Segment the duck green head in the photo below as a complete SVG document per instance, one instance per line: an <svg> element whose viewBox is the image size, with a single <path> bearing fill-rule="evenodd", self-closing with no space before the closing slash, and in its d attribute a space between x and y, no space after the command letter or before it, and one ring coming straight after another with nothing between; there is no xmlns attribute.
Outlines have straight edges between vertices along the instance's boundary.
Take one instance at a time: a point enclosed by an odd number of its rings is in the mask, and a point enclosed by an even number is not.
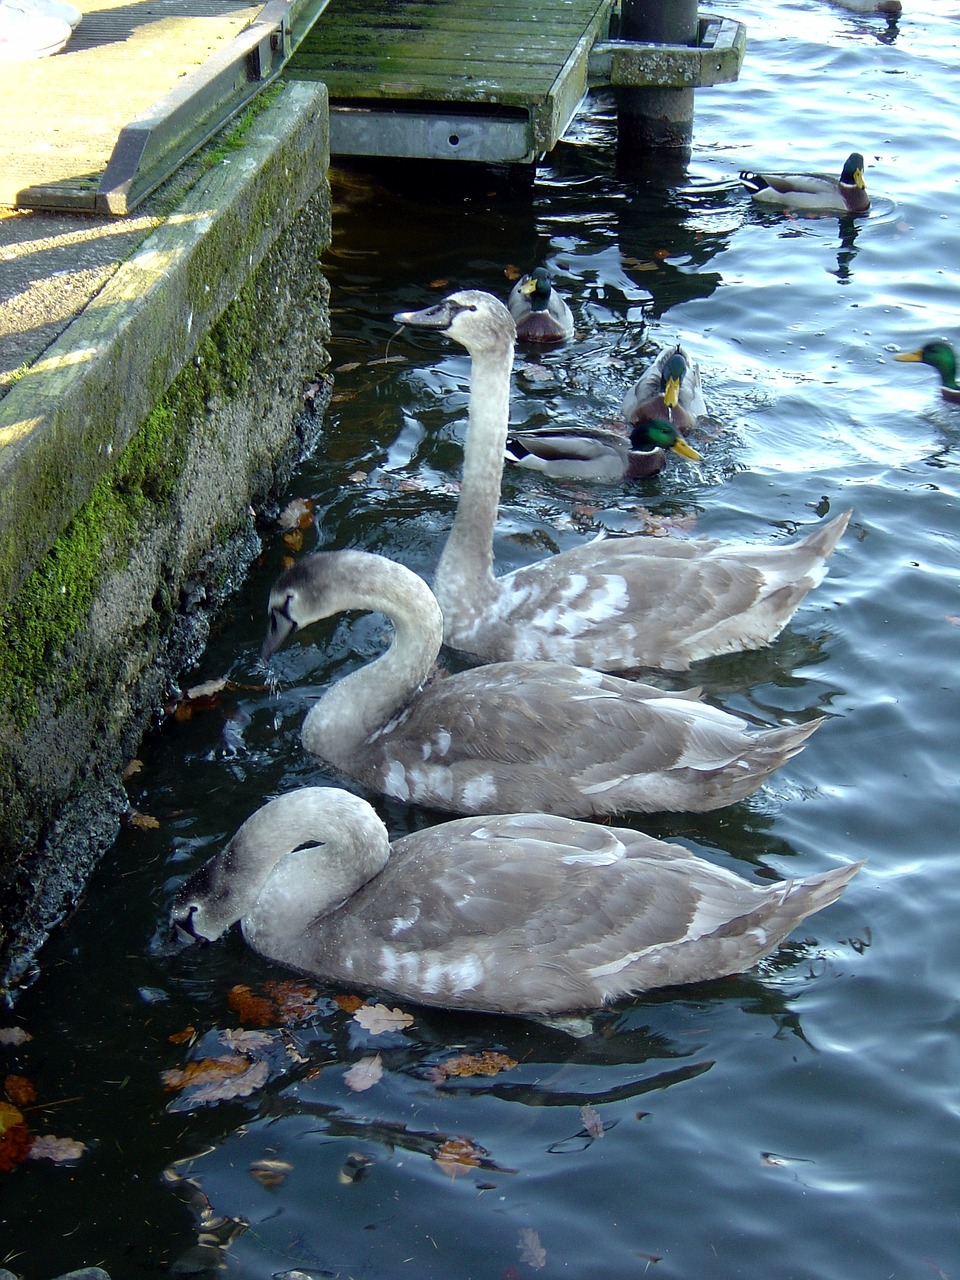
<svg viewBox="0 0 960 1280"><path fill-rule="evenodd" d="M539 267L533 270L519 286L519 292L529 298L531 307L535 310L543 310L548 306L552 290L549 274L545 268Z"/></svg>
<svg viewBox="0 0 960 1280"><path fill-rule="evenodd" d="M865 189L865 181L863 173L864 165L864 159L861 153L854 152L849 155L842 170L840 180L841 184L855 186L861 189Z"/></svg>
<svg viewBox="0 0 960 1280"><path fill-rule="evenodd" d="M912 352L896 354L894 358L900 362L921 362L935 368L940 376L943 386L952 390L959 390L956 379L957 373L956 355L951 345L942 340L934 340L926 343L922 348Z"/></svg>
<svg viewBox="0 0 960 1280"><path fill-rule="evenodd" d="M692 461L702 460L702 455L688 443L672 424L666 421L658 419L637 423L631 431L631 448L641 453L656 448L673 451L680 456Z"/></svg>

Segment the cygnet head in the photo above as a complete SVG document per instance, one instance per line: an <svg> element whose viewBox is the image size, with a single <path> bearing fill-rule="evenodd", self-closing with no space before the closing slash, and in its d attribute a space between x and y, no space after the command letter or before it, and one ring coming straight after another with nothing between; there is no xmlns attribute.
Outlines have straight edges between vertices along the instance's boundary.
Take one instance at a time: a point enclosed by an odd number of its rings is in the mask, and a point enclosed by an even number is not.
<svg viewBox="0 0 960 1280"><path fill-rule="evenodd" d="M396 313L394 320L398 323L420 329L443 332L461 344L473 355L511 348L516 339L515 323L506 306L491 294L477 290L463 290L449 295L439 303L423 310Z"/></svg>

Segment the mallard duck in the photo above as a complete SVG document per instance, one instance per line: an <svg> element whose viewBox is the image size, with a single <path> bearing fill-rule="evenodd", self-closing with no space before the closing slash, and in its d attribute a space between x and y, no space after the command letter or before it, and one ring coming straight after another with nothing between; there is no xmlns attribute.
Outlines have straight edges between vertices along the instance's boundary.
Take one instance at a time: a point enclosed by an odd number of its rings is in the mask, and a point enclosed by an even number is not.
<svg viewBox="0 0 960 1280"><path fill-rule="evenodd" d="M497 578L493 574L493 545L508 424L514 326L506 307L487 292L460 291L424 311L398 313L396 322L446 334L466 347L472 357L469 420L464 447L463 476L456 515L433 582L442 612L446 643L482 660L555 660L612 671L652 667L681 671L700 658L766 646L780 633L808 591L822 580L826 563L849 520L849 511L825 523L798 543L766 546L638 536L595 540Z"/></svg>
<svg viewBox="0 0 960 1280"><path fill-rule="evenodd" d="M678 345L664 350L625 395L621 410L624 418L630 423L668 419L681 433L687 434L707 412L698 364Z"/></svg>
<svg viewBox="0 0 960 1280"><path fill-rule="evenodd" d="M517 280L509 295L507 306L515 321L518 337L524 341L543 342L559 342L571 337L574 331L574 321L572 313L568 305L552 286L548 271L541 266Z"/></svg>
<svg viewBox="0 0 960 1280"><path fill-rule="evenodd" d="M544 662L499 663L428 680L441 646L442 617L428 585L407 567L372 553L347 550L310 555L280 576L269 596L269 627L260 656L268 658L291 632L343 612L360 609L384 614L393 625L393 639L385 654L334 683L307 713L301 734L304 747L373 791L404 802L465 814L533 809L573 817L598 817L626 811L703 811L729 804L753 792L772 771L797 752L819 723L760 730L739 718L699 701L699 690L675 694L584 668Z"/></svg>
<svg viewBox="0 0 960 1280"><path fill-rule="evenodd" d="M854 152L849 155L838 179L829 175L814 173L761 173L742 171L739 176L755 200L770 203L782 208L851 214L865 213L871 207L863 176L864 160L862 154Z"/></svg>
<svg viewBox="0 0 960 1280"><path fill-rule="evenodd" d="M180 888L171 907L171 922L180 938L215 940L239 919L247 944L268 958L350 989L359 988L442 1008L520 1015L547 1015L597 1009L622 996L666 985L704 981L744 971L769 954L802 919L834 902L862 864L840 867L806 878L758 885L674 845L632 831L533 813L473 817L450 821L404 836L391 846L385 826L367 801L337 788L309 787L272 799L245 821L227 847L199 868Z"/></svg>
<svg viewBox="0 0 960 1280"><path fill-rule="evenodd" d="M960 403L960 388L957 383L957 363L955 351L945 340L935 340L926 343L922 348L912 352L896 354L894 358L900 362L921 362L935 369L940 376L941 384L941 394L943 399L951 403Z"/></svg>
<svg viewBox="0 0 960 1280"><path fill-rule="evenodd" d="M622 432L600 428L548 427L512 432L507 436L507 455L522 466L556 478L613 483L627 479L640 479L656 475L665 467L667 449L691 461L701 461L701 454L687 443L670 422L653 421L636 423L628 436Z"/></svg>

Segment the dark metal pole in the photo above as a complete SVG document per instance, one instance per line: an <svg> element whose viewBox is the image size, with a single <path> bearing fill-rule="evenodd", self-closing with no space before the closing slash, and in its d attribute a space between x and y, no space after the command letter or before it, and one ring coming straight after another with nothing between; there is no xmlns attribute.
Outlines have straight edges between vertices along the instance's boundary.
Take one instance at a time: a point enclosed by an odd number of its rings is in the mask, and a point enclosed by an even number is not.
<svg viewBox="0 0 960 1280"><path fill-rule="evenodd" d="M653 150L668 149L681 150L687 159L693 132L694 89L622 88L617 90L620 154L630 166L631 158ZM620 38L639 42L691 45L697 44L699 26L697 0L623 0Z"/></svg>

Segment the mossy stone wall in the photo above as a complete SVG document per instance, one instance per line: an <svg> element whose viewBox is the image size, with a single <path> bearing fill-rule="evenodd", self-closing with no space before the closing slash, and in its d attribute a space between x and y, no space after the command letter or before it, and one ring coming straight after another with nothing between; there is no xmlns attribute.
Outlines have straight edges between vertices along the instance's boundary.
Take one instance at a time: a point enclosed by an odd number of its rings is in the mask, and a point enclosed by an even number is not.
<svg viewBox="0 0 960 1280"><path fill-rule="evenodd" d="M214 611L260 549L250 505L282 484L313 438L324 408L324 394L304 399L305 386L322 380L328 331L328 292L321 261L330 239L330 201L325 168L316 174L315 193L291 220L209 329L199 337L192 355L120 450L106 452L93 487L8 601L0 622L0 973L8 993L28 975L46 931L74 904L94 863L114 837L126 805L121 774L182 671L201 654ZM223 270L212 248L190 269L198 273ZM282 201L283 191L255 197Z"/></svg>

